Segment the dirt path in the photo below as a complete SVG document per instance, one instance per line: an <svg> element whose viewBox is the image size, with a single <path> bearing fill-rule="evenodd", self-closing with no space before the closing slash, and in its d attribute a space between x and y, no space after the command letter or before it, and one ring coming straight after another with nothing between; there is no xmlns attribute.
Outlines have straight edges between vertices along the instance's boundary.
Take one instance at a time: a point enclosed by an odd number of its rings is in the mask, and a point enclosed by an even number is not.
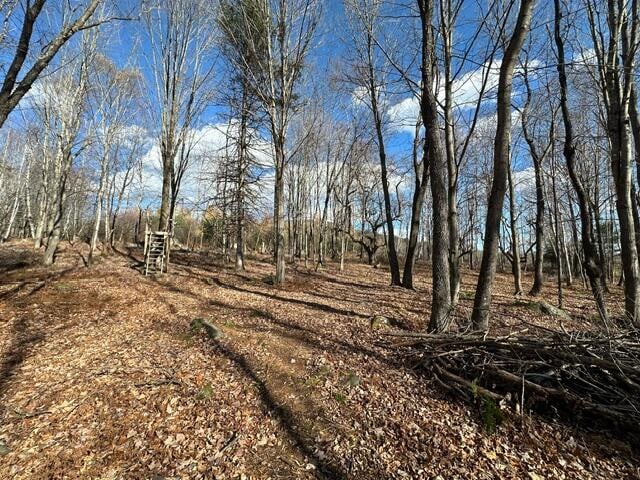
<svg viewBox="0 0 640 480"><path fill-rule="evenodd" d="M426 285L419 284L420 294L386 287L386 273L353 264L342 274L331 267L320 273L304 271L293 273L287 286L275 289L263 280L272 272L270 265L251 261L247 272L237 275L205 257L176 255L172 272L156 280L143 277L132 267L136 259L117 254L85 269L79 253L70 247L54 271L47 274L37 267L7 269L0 284L0 478L339 478L545 478L638 478L638 464L623 447L534 419L502 426L496 434L485 434L474 409L451 401L377 343L386 329L371 330L368 318L374 314L389 315L395 325L387 328L417 328L426 310ZM222 330L222 338L214 341L189 327L194 318L205 318Z"/></svg>

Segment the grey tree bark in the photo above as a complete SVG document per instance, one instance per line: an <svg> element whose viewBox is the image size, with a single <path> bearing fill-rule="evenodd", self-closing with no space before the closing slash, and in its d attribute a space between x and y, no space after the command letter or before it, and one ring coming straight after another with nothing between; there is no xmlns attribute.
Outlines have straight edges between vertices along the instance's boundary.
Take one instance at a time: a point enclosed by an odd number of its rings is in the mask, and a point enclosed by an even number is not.
<svg viewBox="0 0 640 480"><path fill-rule="evenodd" d="M509 162L511 115L511 97L513 73L518 56L528 32L535 0L522 0L520 6L515 26L504 55L500 69L497 99L497 123L494 150L494 162L492 187L487 207L483 253L472 313L472 322L475 330L487 330L488 326L491 301L491 292L495 273L498 250L499 231L503 208Z"/></svg>
<svg viewBox="0 0 640 480"><path fill-rule="evenodd" d="M418 0L421 29L421 48L422 52L420 109L426 132L423 164L429 166L430 172L432 203L433 243L432 272L432 306L428 329L432 332L443 332L449 327L451 319L451 301L449 260L448 197L448 182L447 159L441 139L437 99L434 91L434 81L436 77L435 40L432 26L434 9L433 0Z"/></svg>
<svg viewBox="0 0 640 480"><path fill-rule="evenodd" d="M600 317L604 323L608 325L608 315L601 281L602 271L602 266L593 237L592 222L588 197L581 180L577 173L576 164L576 148L574 142L574 130L568 103L568 84L566 72L564 39L561 33L561 23L563 15L561 8L560 0L554 0L554 37L558 62L557 66L560 89L560 103L565 133L563 152L572 185L576 193L580 213L582 246L584 254L584 268L587 274L596 306Z"/></svg>
<svg viewBox="0 0 640 480"><path fill-rule="evenodd" d="M509 222L511 234L511 243L512 271L514 279L514 296L522 295L522 274L521 270L519 238L517 228L517 217L515 195L515 187L513 179L513 175L510 164L507 171L509 194Z"/></svg>

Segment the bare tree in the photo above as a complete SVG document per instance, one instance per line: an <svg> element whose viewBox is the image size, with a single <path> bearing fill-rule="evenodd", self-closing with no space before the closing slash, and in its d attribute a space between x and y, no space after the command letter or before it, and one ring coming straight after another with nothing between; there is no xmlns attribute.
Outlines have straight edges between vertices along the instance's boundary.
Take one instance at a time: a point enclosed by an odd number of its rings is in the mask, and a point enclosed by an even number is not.
<svg viewBox="0 0 640 480"><path fill-rule="evenodd" d="M64 10L59 13L63 23L50 39L45 37L38 40L39 53L30 63L30 49L35 42L33 36L38 30L39 20L44 17L51 18L48 14L43 15L48 0L27 0L24 6L24 14L15 50L10 63L6 69L0 90L0 127L3 126L9 115L31 88L34 83L51 62L60 49L76 34L80 31L96 27L116 17L103 17L95 18L96 10L105 0L92 0L73 2L62 2ZM8 9L2 12L5 17L4 25L13 13L13 9ZM26 67L21 79L21 73Z"/></svg>
<svg viewBox="0 0 640 480"><path fill-rule="evenodd" d="M110 217L108 205L109 195L109 183L114 186L114 181L110 181L111 175L119 171L118 158L123 150L127 149L123 144L133 140L126 138L128 122L135 110L134 98L140 93L137 87L139 80L137 72L131 69L119 69L106 57L102 55L97 55L90 71L90 103L93 124L88 127L93 130L96 138L93 144L93 151L100 160L98 187L90 242L89 263L96 252L101 222L105 211L105 247L112 245L109 236ZM133 135L140 133L134 130Z"/></svg>
<svg viewBox="0 0 640 480"><path fill-rule="evenodd" d="M544 279L543 271L545 240L545 206L544 183L543 164L553 145L553 139L549 135L549 139L540 146L540 141L536 136L541 120L535 116L543 112L532 112L534 108L533 101L533 92L529 72L529 61L528 54L523 63L522 74L526 92L525 102L520 112L520 116L523 136L527 144L534 168L535 178L536 207L535 232L534 283L529 293L533 296L540 295Z"/></svg>
<svg viewBox="0 0 640 480"><path fill-rule="evenodd" d="M151 65L155 90L152 103L159 126L159 142L162 167L162 194L158 226L159 230L169 230L184 175L190 161L192 149L196 140L194 130L204 110L212 101L212 80L215 63L211 57L214 44L214 23L209 3L204 0L150 0L143 14L151 51Z"/></svg>
<svg viewBox="0 0 640 480"><path fill-rule="evenodd" d="M96 45L95 38L91 39L85 36L75 65L70 65L47 83L45 95L39 108L42 115L46 118L45 123L55 129L54 134L56 141L50 165L51 171L42 213L46 246L43 263L48 266L53 263L62 232L68 196L71 188L73 162L84 150L90 142L90 137L81 135L81 129L87 104L89 69L95 53Z"/></svg>
<svg viewBox="0 0 640 480"><path fill-rule="evenodd" d="M611 169L617 198L616 205L620 231L622 268L624 273L625 312L630 322L640 325L640 269L637 246L636 229L640 228L634 219L634 211L636 207L632 199L633 181L632 177L634 156L632 152L633 140L631 129L630 107L635 75L635 61L640 43L640 2L634 0L627 2L609 0L605 1L606 11L605 21L600 18L597 2L586 0L591 32L600 74L600 86L606 117L606 125L609 141Z"/></svg>
<svg viewBox="0 0 640 480"><path fill-rule="evenodd" d="M425 166L428 158L431 175L431 183L433 226L433 247L432 270L433 283L432 294L432 307L428 330L436 332L446 331L450 322L451 299L450 290L448 208L447 192L448 188L447 171L447 160L441 137L437 98L434 89L437 73L435 69L435 40L432 26L434 7L432 0L418 0L420 14L422 38L422 66L420 109L423 123L426 129L424 150Z"/></svg>
<svg viewBox="0 0 640 480"><path fill-rule="evenodd" d="M492 187L488 202L482 261L476 291L472 316L473 327L478 330L484 330L488 328L489 313L491 302L491 292L495 274L498 246L500 223L502 215L510 155L511 105L511 100L513 73L519 53L528 32L535 0L521 0L516 22L501 63L497 102L497 123L494 150Z"/></svg>
<svg viewBox="0 0 640 480"><path fill-rule="evenodd" d="M273 147L274 167L274 233L276 269L275 284L282 284L285 278L285 223L284 186L285 170L289 156L287 150L288 128L298 102L296 96L307 54L310 49L319 16L319 4L317 0L241 0L222 21L228 23L237 22L240 27L227 27L237 53L235 60L239 74L243 75L247 83L260 100L262 108L266 114Z"/></svg>
<svg viewBox="0 0 640 480"><path fill-rule="evenodd" d="M564 37L562 33L562 23L563 13L560 0L554 0L554 38L558 63L557 69L560 88L560 102L565 136L563 150L570 179L578 200L578 206L580 211L582 248L584 253L584 266L589 280L600 318L606 323L608 322L608 315L605 303L603 288L601 281L602 275L601 262L593 236L592 227L593 223L588 195L581 179L578 174L577 166L576 149L574 138L574 127L568 103L568 85L566 67Z"/></svg>

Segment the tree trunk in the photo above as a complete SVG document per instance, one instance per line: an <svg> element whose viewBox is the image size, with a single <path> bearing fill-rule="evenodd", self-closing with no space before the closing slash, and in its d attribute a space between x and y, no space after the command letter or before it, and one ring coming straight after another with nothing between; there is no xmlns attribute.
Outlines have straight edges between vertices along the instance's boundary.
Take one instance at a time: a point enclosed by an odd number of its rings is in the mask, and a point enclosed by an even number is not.
<svg viewBox="0 0 640 480"><path fill-rule="evenodd" d="M625 313L629 321L640 326L640 273L638 267L638 258L631 192L632 174L632 169L629 132L627 118L621 107L613 102L608 112L608 120L607 125L611 148L611 164L616 194L616 206L619 222L622 266L624 275Z"/></svg>
<svg viewBox="0 0 640 480"><path fill-rule="evenodd" d="M554 244L556 253L557 267L556 278L557 287L558 305L560 309L564 308L563 299L562 274L562 260L560 242L560 225L559 210L556 183L556 169L555 148L553 148L553 152L551 160L552 164L552 175L551 179L552 185L552 192L554 211L555 242Z"/></svg>
<svg viewBox="0 0 640 480"><path fill-rule="evenodd" d="M274 192L274 241L276 268L275 285L283 284L285 280L285 247L284 230L285 224L284 197L284 144L283 139L278 138L275 143L276 164Z"/></svg>
<svg viewBox="0 0 640 480"><path fill-rule="evenodd" d="M418 0L421 22L422 58L421 71L422 75L420 107L426 134L424 149L424 166L429 165L430 173L432 199L433 247L432 272L432 307L428 328L429 332L442 332L449 328L451 317L451 301L449 251L447 158L444 151L440 131L438 106L436 97L433 91L435 75L435 42L432 21L434 7L432 0Z"/></svg>
<svg viewBox="0 0 640 480"><path fill-rule="evenodd" d="M592 235L592 222L587 195L580 179L577 174L575 165L576 149L574 144L573 125L569 111L567 94L568 90L565 63L564 41L561 35L561 21L562 15L561 11L560 0L554 0L555 19L554 24L554 35L558 58L558 69L560 89L560 102L565 133L565 138L563 151L566 161L570 179L578 200L581 221L582 243L584 254L584 267L588 277L595 302L601 319L604 323L608 325L608 313L606 308L602 286L600 278L602 274L601 263Z"/></svg>
<svg viewBox="0 0 640 480"><path fill-rule="evenodd" d="M159 213L158 228L159 231L167 231L169 227L170 210L171 198L172 194L171 189L171 177L173 173L173 156L168 152L163 151L162 156L163 169L162 172L162 183L161 204Z"/></svg>
<svg viewBox="0 0 640 480"><path fill-rule="evenodd" d="M512 247L511 251L512 257L512 271L514 278L514 294L517 296L522 295L521 272L520 260L519 243L517 228L517 219L515 197L515 188L513 180L513 177L510 166L507 171L508 175L509 199L510 226L512 241Z"/></svg>
<svg viewBox="0 0 640 480"><path fill-rule="evenodd" d="M428 175L428 167L423 165L421 180L416 176L415 188L413 196L410 224L410 229L402 281L402 286L408 289L413 289L413 271L415 264L417 248L418 248L418 237L420 229L420 219L422 212L427 189Z"/></svg>
<svg viewBox="0 0 640 480"><path fill-rule="evenodd" d="M107 157L102 159L101 168L101 172L98 191L96 197L96 203L93 226L90 244L90 249L88 257L89 264L91 263L95 254L97 247L102 211L104 199L105 182L107 173Z"/></svg>
<svg viewBox="0 0 640 480"><path fill-rule="evenodd" d="M528 31L535 0L522 0L518 14L517 22L501 63L497 99L497 123L494 150L494 162L492 187L487 207L487 215L482 259L472 314L473 327L477 330L487 330L488 326L493 282L495 274L499 236L510 156L511 100L513 71L521 48Z"/></svg>
<svg viewBox="0 0 640 480"><path fill-rule="evenodd" d="M60 240L64 210L67 196L67 181L72 162L71 152L67 150L61 154L60 160L62 163L59 170L61 176L57 184L57 188L55 192L55 199L52 205L53 209L50 225L48 232L47 244L43 258L43 264L47 266L54 263L57 249Z"/></svg>
<svg viewBox="0 0 640 480"><path fill-rule="evenodd" d="M371 33L367 31L367 44L369 83L368 87L372 112L374 120L381 171L382 187L383 191L387 238L387 248L390 272L391 274L391 285L401 285L400 271L395 242L395 237L393 221L394 221L392 210L387 168L387 159L384 138L382 128L382 120L378 102L378 89L373 64L373 45L374 41Z"/></svg>

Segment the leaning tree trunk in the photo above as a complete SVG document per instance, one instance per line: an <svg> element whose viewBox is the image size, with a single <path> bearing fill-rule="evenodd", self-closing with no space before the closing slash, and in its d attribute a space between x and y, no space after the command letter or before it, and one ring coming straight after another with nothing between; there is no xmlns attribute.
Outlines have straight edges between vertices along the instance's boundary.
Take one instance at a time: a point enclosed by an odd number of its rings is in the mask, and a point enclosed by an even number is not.
<svg viewBox="0 0 640 480"><path fill-rule="evenodd" d="M535 230L535 248L534 271L534 280L533 285L529 293L532 296L538 296L541 292L544 281L544 274L543 270L544 260L544 252L545 200L543 166L543 162L552 146L552 139L543 152L539 153L535 141L528 128L528 111L531 99L531 90L525 65L525 74L524 79L527 92L527 100L524 108L521 113L522 131L530 152L535 174L536 209Z"/></svg>
<svg viewBox="0 0 640 480"><path fill-rule="evenodd" d="M592 292L601 319L606 325L608 322L608 313L606 308L601 280L602 271L601 263L593 237L592 226L592 221L587 194L576 171L576 150L574 142L573 124L570 115L567 94L568 89L565 62L564 40L561 35L561 13L560 0L554 0L555 17L554 26L554 35L558 59L558 70L560 89L560 103L565 133L565 138L563 150L571 182L577 196L581 222L581 236L584 255L584 268L588 276Z"/></svg>
<svg viewBox="0 0 640 480"><path fill-rule="evenodd" d="M61 156L62 165L59 171L61 176L57 184L53 206L52 216L48 233L47 243L43 259L43 264L48 266L54 263L58 245L61 237L63 216L67 195L67 182L72 162L71 151L65 150Z"/></svg>
<svg viewBox="0 0 640 480"><path fill-rule="evenodd" d="M621 131L627 128L623 125L620 113L614 113L609 128L612 150L612 157L611 161L617 199L616 206L619 221L622 265L624 274L625 312L629 320L634 323L640 323L640 273L638 269L638 255L636 243L631 192L631 164L629 160L630 154L627 135Z"/></svg>
<svg viewBox="0 0 640 480"><path fill-rule="evenodd" d="M495 273L498 249L500 223L502 216L503 207L509 163L511 116L511 99L513 72L523 43L528 32L535 0L522 0L518 14L517 22L501 63L497 99L497 123L494 150L494 162L492 187L487 207L483 253L472 315L473 328L479 330L488 330L488 325L492 289Z"/></svg>
<svg viewBox="0 0 640 480"><path fill-rule="evenodd" d="M106 156L102 159L101 172L98 191L96 197L96 204L90 245L90 249L88 258L89 262L92 262L94 256L97 248L98 239L104 199L105 184L107 172L107 158Z"/></svg>
<svg viewBox="0 0 640 480"><path fill-rule="evenodd" d="M420 227L420 218L424 204L424 200L426 193L426 187L416 182L416 188L413 197L409 237L408 241L402 280L402 287L409 289L413 289L413 270L415 266L416 254L418 246L418 238Z"/></svg>
<svg viewBox="0 0 640 480"><path fill-rule="evenodd" d="M412 155L413 159L415 176L415 187L413 195L409 235L402 280L402 287L409 289L413 289L413 270L415 266L416 256L418 249L418 239L420 228L420 217L421 217L427 190L427 185L429 173L429 167L423 163L419 166L418 161L419 139L419 133L421 122L417 122Z"/></svg>
<svg viewBox="0 0 640 480"><path fill-rule="evenodd" d="M410 223L410 229L402 281L402 286L408 289L413 289L413 275L418 247L418 239L420 228L420 219L423 210L427 187L429 172L428 165L423 164L421 173L416 172L415 190L414 190Z"/></svg>
<svg viewBox="0 0 640 480"><path fill-rule="evenodd" d="M382 128L382 120L378 103L378 87L373 66L373 38L371 33L367 33L368 75L368 87L372 112L374 121L381 171L381 180L383 192L387 237L387 248L390 272L391 274L391 285L401 285L400 271L395 242L395 236L390 192L389 191L389 185L387 167L387 158L383 133Z"/></svg>
<svg viewBox="0 0 640 480"><path fill-rule="evenodd" d="M556 279L558 305L560 309L564 308L563 290L562 281L562 259L560 241L560 220L556 182L556 159L555 148L553 148L551 163L552 172L551 173L551 183L554 215L553 216L553 223L555 232L554 239L554 244L556 255L557 264ZM553 119L551 130L554 131Z"/></svg>
<svg viewBox="0 0 640 480"><path fill-rule="evenodd" d="M536 191L536 210L535 231L536 245L534 267L534 282L529 295L536 296L540 294L544 281L544 275L543 271L544 261L544 232L545 210L545 204L542 166L540 160L535 160L534 164Z"/></svg>

